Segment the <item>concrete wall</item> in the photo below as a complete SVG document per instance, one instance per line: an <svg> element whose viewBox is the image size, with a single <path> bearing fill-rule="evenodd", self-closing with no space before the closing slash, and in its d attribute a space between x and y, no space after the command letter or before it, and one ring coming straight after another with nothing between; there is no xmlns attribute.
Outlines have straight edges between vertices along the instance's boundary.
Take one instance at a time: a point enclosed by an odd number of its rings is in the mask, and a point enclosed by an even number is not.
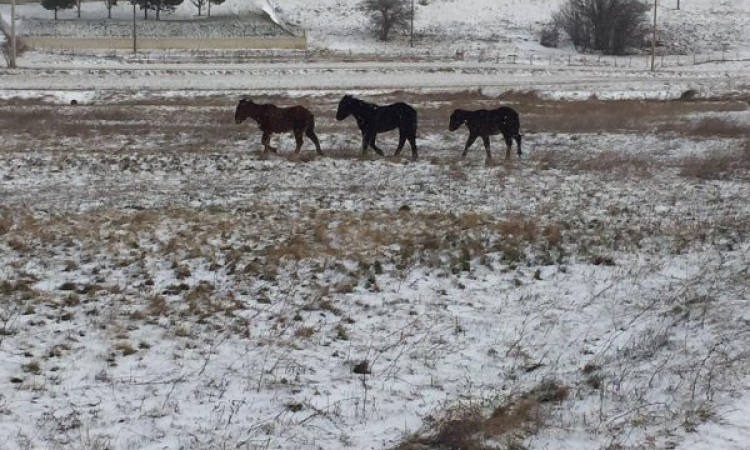
<svg viewBox="0 0 750 450"><path fill-rule="evenodd" d="M279 37L261 38L164 38L159 39L151 38L138 38L137 43L138 50L161 50L174 49L189 50L193 49L198 50L216 49L221 50L250 49L295 49L304 50L306 46L306 38L302 36L277 36ZM86 50L97 49L128 50L133 48L133 42L131 38L70 38L45 37L24 37L19 39L19 45L26 49L49 50Z"/></svg>

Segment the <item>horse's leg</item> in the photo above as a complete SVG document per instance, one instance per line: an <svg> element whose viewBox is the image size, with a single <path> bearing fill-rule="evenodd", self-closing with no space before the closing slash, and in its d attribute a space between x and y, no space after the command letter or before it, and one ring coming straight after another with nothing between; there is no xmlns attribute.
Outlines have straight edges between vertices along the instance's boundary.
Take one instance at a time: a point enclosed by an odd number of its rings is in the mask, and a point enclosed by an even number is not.
<svg viewBox="0 0 750 450"><path fill-rule="evenodd" d="M364 130L363 132L362 130L362 153L363 155L366 154L369 142L369 137Z"/></svg>
<svg viewBox="0 0 750 450"><path fill-rule="evenodd" d="M314 131L314 125L312 125L307 129L306 134L308 137L314 144L316 148L318 155L323 155L318 137Z"/></svg>
<svg viewBox="0 0 750 450"><path fill-rule="evenodd" d="M399 140L399 144L394 156L399 156L401 153L405 144L407 139L405 134L404 133L400 131Z"/></svg>
<svg viewBox="0 0 750 450"><path fill-rule="evenodd" d="M478 137L478 135L473 133L470 133L469 137L466 143L465 148L462 154L462 159L466 157L470 148L474 143Z"/></svg>
<svg viewBox="0 0 750 450"><path fill-rule="evenodd" d="M375 151L379 156L385 156L384 152L377 146L375 142L377 134L376 132L373 132L369 141L369 144Z"/></svg>
<svg viewBox="0 0 750 450"><path fill-rule="evenodd" d="M505 158L506 160L510 159L510 155L512 147L512 137L510 136L504 135L504 139L506 143L506 153Z"/></svg>
<svg viewBox="0 0 750 450"><path fill-rule="evenodd" d="M300 128L300 130L295 130L294 132L296 144L295 154L299 154L300 151L303 144L303 132Z"/></svg>
<svg viewBox="0 0 750 450"><path fill-rule="evenodd" d="M263 132L261 142L264 147L264 153L266 153L270 150L276 153L276 149L272 147L271 147L270 143L271 133L264 131Z"/></svg>
<svg viewBox="0 0 750 450"><path fill-rule="evenodd" d="M416 142L416 138L415 134L413 134L408 137L412 153L412 158L415 162L418 158L418 150Z"/></svg>
<svg viewBox="0 0 750 450"><path fill-rule="evenodd" d="M482 138L484 143L486 154L486 159L485 163L486 165L490 165L492 161L492 157L490 149L490 140L489 135L483 135Z"/></svg>
<svg viewBox="0 0 750 450"><path fill-rule="evenodd" d="M517 149L517 153L519 157L523 154L522 151L522 135L518 134L517 133L514 137L516 141L518 147Z"/></svg>

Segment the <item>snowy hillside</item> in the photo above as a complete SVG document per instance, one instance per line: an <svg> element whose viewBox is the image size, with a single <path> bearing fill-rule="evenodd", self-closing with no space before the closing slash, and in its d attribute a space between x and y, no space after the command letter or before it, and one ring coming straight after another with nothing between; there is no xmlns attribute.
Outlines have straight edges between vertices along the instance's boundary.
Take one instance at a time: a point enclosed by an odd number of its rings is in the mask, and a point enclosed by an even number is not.
<svg viewBox="0 0 750 450"><path fill-rule="evenodd" d="M569 53L572 49L566 46L558 50L550 50L539 45L539 32L543 25L550 21L552 13L562 4L564 0L415 0L416 17L417 49L448 52L483 49L501 53ZM307 33L309 44L312 48L372 52L391 50L408 46L406 40L402 38L389 43L380 43L374 39L367 16L360 8L361 0L227 0L224 4L213 7L212 16L233 18L251 13L267 14L282 24L290 23L298 26ZM661 0L659 8L659 21L662 29L660 41L666 45L670 52L685 54L714 51L745 52L750 51L750 0L701 0L683 1L681 10L675 10L676 0ZM163 20L196 19L197 10L190 1L185 1L174 14L164 15ZM19 8L21 18L49 19L52 13L44 10L37 5L24 5ZM84 4L83 18L103 19L107 12L99 1ZM114 8L115 18L128 19L132 11L126 3ZM76 14L74 10L60 11L60 19L74 19ZM0 7L7 16L7 7Z"/></svg>
<svg viewBox="0 0 750 450"><path fill-rule="evenodd" d="M499 45L511 48L547 50L538 45L538 33L541 26L550 20L552 12L558 9L564 0L427 0L415 2L416 13L415 28L422 37L418 45L427 47L437 45L459 48L495 48ZM683 1L681 11L675 10L676 0L661 0L659 10L659 22L667 26L671 40L676 41L687 50L696 51L716 50L725 45L729 48L750 48L750 2L743 0L703 0ZM367 19L358 7L362 0L321 0L313 2L305 0L276 0L285 18L305 28L314 45L335 48L356 48L362 45L372 45L372 37L363 33L367 28Z"/></svg>

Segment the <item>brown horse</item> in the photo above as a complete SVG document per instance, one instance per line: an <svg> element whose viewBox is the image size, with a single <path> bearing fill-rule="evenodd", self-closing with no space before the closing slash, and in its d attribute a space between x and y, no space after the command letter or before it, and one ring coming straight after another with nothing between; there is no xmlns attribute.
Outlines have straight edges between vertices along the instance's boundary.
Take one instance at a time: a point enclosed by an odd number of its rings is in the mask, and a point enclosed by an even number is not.
<svg viewBox="0 0 750 450"><path fill-rule="evenodd" d="M271 133L293 132L296 140L296 147L295 154L299 153L303 143L303 134L307 136L315 145L318 154L323 155L318 138L314 131L315 125L314 115L307 109L301 106L286 107L282 108L269 104L262 105L254 103L251 99L243 98L238 104L235 115L235 124L240 124L249 117L255 120L263 134L261 142L264 146L264 152L273 151L275 154L278 150L270 145Z"/></svg>

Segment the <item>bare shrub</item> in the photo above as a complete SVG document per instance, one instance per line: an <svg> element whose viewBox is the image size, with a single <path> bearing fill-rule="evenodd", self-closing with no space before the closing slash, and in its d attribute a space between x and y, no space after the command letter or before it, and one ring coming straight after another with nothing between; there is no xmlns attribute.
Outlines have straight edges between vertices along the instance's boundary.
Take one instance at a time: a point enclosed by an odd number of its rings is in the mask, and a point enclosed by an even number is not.
<svg viewBox="0 0 750 450"><path fill-rule="evenodd" d="M540 44L545 47L553 48L557 48L559 46L560 36L559 28L556 24L552 23L545 26L542 30L540 36Z"/></svg>
<svg viewBox="0 0 750 450"><path fill-rule="evenodd" d="M409 29L410 22L412 15L409 0L364 0L361 7L365 11L371 15L371 22L380 41L389 41L393 32L405 31Z"/></svg>
<svg viewBox="0 0 750 450"><path fill-rule="evenodd" d="M645 34L645 15L649 9L641 0L569 0L553 17L554 23L566 32L576 47L584 51L600 51L605 54L612 55L620 55L626 53L627 49L640 46Z"/></svg>

